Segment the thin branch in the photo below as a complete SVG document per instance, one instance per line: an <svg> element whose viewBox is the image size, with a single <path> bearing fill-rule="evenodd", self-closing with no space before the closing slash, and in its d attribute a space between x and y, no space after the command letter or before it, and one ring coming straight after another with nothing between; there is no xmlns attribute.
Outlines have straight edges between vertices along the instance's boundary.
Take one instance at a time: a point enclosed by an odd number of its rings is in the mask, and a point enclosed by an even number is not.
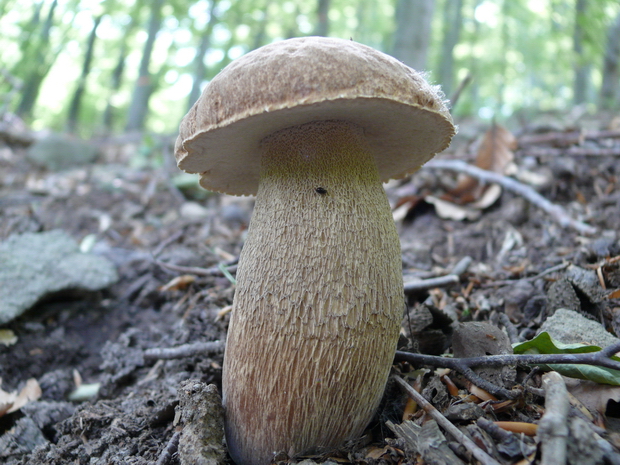
<svg viewBox="0 0 620 465"><path fill-rule="evenodd" d="M567 463L567 452L568 426L569 400L566 386L561 376L556 372L548 372L543 377L543 385L545 392L545 412L539 423L538 432L539 443L541 444L542 452L541 465L563 465Z"/></svg>
<svg viewBox="0 0 620 465"><path fill-rule="evenodd" d="M189 267L171 264L158 260L154 260L155 264L163 268L173 271L181 273L189 274L193 274L199 276L225 276L222 270L217 266L209 268ZM237 265L233 265L226 268L229 273L235 273L237 270Z"/></svg>
<svg viewBox="0 0 620 465"><path fill-rule="evenodd" d="M550 202L529 186L523 184L512 178L496 173L481 169L475 166L468 164L461 160L433 160L424 165L425 168L449 170L464 173L487 183L495 183L523 197L547 213L559 224L563 227L570 227L583 234L595 234L597 229L583 222L571 218L563 208Z"/></svg>
<svg viewBox="0 0 620 465"><path fill-rule="evenodd" d="M446 286L460 282L460 276L466 272L472 261L472 257L465 256L456 264L450 274L437 277L411 281L404 283L404 290L406 294L429 289Z"/></svg>
<svg viewBox="0 0 620 465"><path fill-rule="evenodd" d="M181 432L177 430L173 435L166 446L162 451L155 465L167 465L172 462L172 457L177 453Z"/></svg>
<svg viewBox="0 0 620 465"><path fill-rule="evenodd" d="M572 146L566 149L538 147L529 147L525 150L528 155L540 157L583 156L615 157L620 156L620 148L614 147L609 148L603 147Z"/></svg>
<svg viewBox="0 0 620 465"><path fill-rule="evenodd" d="M457 441L469 450L476 459L483 465L499 465L499 463L485 452L447 419L436 409L420 394L399 376L393 375L392 377L400 387L404 389L411 398L421 407L449 434Z"/></svg>
<svg viewBox="0 0 620 465"><path fill-rule="evenodd" d="M170 236L161 242L151 253L153 257L157 257L166 247L179 239L183 236L184 232L184 231L180 230Z"/></svg>
<svg viewBox="0 0 620 465"><path fill-rule="evenodd" d="M620 351L620 341L601 350L602 351L574 354L511 354L464 358L451 358L396 351L395 362L405 361L415 366L428 365L440 368L449 368L460 373L471 382L497 396L514 399L519 396L519 391L511 391L495 385L485 380L471 370L471 367L480 366L532 365L573 364L597 366L616 370L620 370L620 362L610 358Z"/></svg>
<svg viewBox="0 0 620 465"><path fill-rule="evenodd" d="M500 280L487 283L483 283L481 286L483 288L501 286L514 284L521 281L534 281L542 277L552 273L566 269L570 266L570 262L565 262L560 264L556 265L544 270L536 275L522 278L518 279L508 280Z"/></svg>
<svg viewBox="0 0 620 465"><path fill-rule="evenodd" d="M414 293L414 292L431 289L438 287L448 286L449 285L459 283L460 279L458 275L451 274L443 276L413 281L404 283L404 290L406 294Z"/></svg>
<svg viewBox="0 0 620 465"><path fill-rule="evenodd" d="M451 274L453 274L459 276L463 274L467 271L473 260L470 256L464 256L453 268L451 272Z"/></svg>
<svg viewBox="0 0 620 465"><path fill-rule="evenodd" d="M189 344L185 344L180 346L169 348L154 348L145 350L144 355L144 360L155 360L162 359L166 360L183 358L220 352L224 350L225 344L223 341L214 341L210 342L204 342Z"/></svg>
<svg viewBox="0 0 620 465"><path fill-rule="evenodd" d="M609 358L620 351L620 341L599 351L594 352L571 354L510 354L463 358L450 358L411 353L400 351L396 351L396 361L407 361L413 364L425 364L437 367L451 368L456 370L460 367L519 365L579 364L590 365L620 370L620 362Z"/></svg>

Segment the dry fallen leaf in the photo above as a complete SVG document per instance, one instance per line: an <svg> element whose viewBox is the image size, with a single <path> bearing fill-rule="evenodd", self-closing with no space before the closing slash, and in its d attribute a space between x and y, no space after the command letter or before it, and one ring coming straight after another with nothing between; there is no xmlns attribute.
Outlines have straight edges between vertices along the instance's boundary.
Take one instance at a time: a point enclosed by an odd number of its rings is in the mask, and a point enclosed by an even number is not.
<svg viewBox="0 0 620 465"><path fill-rule="evenodd" d="M519 434L524 434L528 436L535 436L537 432L538 426L537 424L523 422L509 421L495 421L494 424L507 431Z"/></svg>
<svg viewBox="0 0 620 465"><path fill-rule="evenodd" d="M42 394L41 389L36 379L30 378L26 383L26 384L18 394L15 392L10 393L5 391L0 388L0 416L17 411L29 402L39 399Z"/></svg>
<svg viewBox="0 0 620 465"><path fill-rule="evenodd" d="M476 220L480 215L480 211L489 207L498 199L502 191L501 186L494 184L487 185L479 183L477 179L467 175L461 175L457 185L439 198L431 196L424 198L428 202L434 204L438 216L445 219L462 220ZM490 171L505 175L515 170L513 151L518 144L513 134L504 127L495 124L486 133L481 144L476 157L475 166Z"/></svg>
<svg viewBox="0 0 620 465"><path fill-rule="evenodd" d="M516 139L512 133L502 126L494 124L485 134L477 154L475 165L479 168L502 174L506 174L513 163L514 157L513 151L517 145ZM471 203L479 199L482 195L486 187L479 184L478 180L470 176L463 175L456 187L450 190L444 197L445 200L450 200L458 204Z"/></svg>
<svg viewBox="0 0 620 465"><path fill-rule="evenodd" d="M187 274L186 275L182 275L174 278L166 284L160 287L159 290L163 292L167 291L171 291L184 290L192 283L196 280L196 276Z"/></svg>
<svg viewBox="0 0 620 465"><path fill-rule="evenodd" d="M563 376L568 391L592 412L594 413L598 412L604 415L607 407L608 401L612 400L620 403L620 387L597 383L592 381L565 377Z"/></svg>

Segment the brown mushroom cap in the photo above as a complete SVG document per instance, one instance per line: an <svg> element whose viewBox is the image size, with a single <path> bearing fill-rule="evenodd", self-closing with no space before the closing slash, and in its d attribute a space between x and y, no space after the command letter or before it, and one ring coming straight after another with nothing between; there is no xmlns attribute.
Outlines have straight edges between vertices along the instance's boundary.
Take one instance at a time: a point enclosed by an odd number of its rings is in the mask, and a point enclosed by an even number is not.
<svg viewBox="0 0 620 465"><path fill-rule="evenodd" d="M201 184L205 189L236 195L251 195L257 193L260 167L260 143L267 135L284 128L319 120L345 120L361 126L373 151L382 182L403 177L415 171L423 164L448 146L455 130L450 114L439 89L428 84L421 75L392 57L364 45L347 40L321 37L307 37L285 40L259 48L234 61L221 71L205 88L200 98L183 119L175 149L176 158L180 169L192 173L201 173Z"/></svg>

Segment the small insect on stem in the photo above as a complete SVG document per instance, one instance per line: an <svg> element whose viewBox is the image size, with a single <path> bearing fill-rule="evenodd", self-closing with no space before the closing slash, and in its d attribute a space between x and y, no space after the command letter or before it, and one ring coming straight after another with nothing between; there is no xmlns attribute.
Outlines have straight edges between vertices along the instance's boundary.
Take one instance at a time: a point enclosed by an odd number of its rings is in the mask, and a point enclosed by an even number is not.
<svg viewBox="0 0 620 465"><path fill-rule="evenodd" d="M314 189L318 194L323 195L327 194L327 190L325 188L321 187L318 187Z"/></svg>

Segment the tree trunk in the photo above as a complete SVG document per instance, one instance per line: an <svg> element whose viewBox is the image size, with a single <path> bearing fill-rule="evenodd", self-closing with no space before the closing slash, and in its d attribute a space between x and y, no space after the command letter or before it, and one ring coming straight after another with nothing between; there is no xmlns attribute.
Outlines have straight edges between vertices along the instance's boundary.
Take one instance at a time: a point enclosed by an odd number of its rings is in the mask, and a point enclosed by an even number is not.
<svg viewBox="0 0 620 465"><path fill-rule="evenodd" d="M431 34L431 26L434 9L434 0L398 0L396 11L396 30L392 55L414 69L419 70L424 70L427 66L427 57Z"/></svg>
<svg viewBox="0 0 620 465"><path fill-rule="evenodd" d="M469 43L469 72L472 78L469 93L471 101L471 107L477 111L480 107L479 99L480 89L478 78L479 71L478 60L475 53L475 49L480 40L480 31L481 29L480 22L473 18L472 19L474 26L474 30ZM482 0L475 0L473 7L473 12L482 2Z"/></svg>
<svg viewBox="0 0 620 465"><path fill-rule="evenodd" d="M454 47L458 44L460 37L462 22L462 10L463 0L450 0L445 2L443 14L443 37L441 55L438 73L438 79L446 96L450 97L453 91L454 77L454 57L453 53Z"/></svg>
<svg viewBox="0 0 620 465"><path fill-rule="evenodd" d="M80 76L77 87L70 105L68 119L68 131L73 133L76 130L79 118L82 98L86 87L86 82L91 69L91 64L93 55L97 29L104 15L100 15L94 19L94 23L87 43L87 47L84 59L81 76Z"/></svg>
<svg viewBox="0 0 620 465"><path fill-rule="evenodd" d="M289 24L286 30L285 35L286 39L294 38L300 36L301 34L299 30L296 18L300 15L300 9L298 4L296 4L292 21L289 20Z"/></svg>
<svg viewBox="0 0 620 465"><path fill-rule="evenodd" d="M198 49L194 58L192 66L194 70L192 88L188 97L187 109L191 108L200 96L202 82L205 80L206 74L205 56L210 47L212 31L218 19L215 15L215 7L217 4L217 0L211 0L209 11L209 20L205 28L202 33Z"/></svg>
<svg viewBox="0 0 620 465"><path fill-rule="evenodd" d="M23 118L30 117L38 96L42 82L48 73L55 58L56 57L49 57L50 39L50 32L52 28L55 10L58 4L58 0L54 0L50 6L47 17L42 30L40 38L32 55L27 57L20 61L20 66L25 61L24 65L32 65L31 73L26 77L24 85L22 89L22 98L16 111L17 115Z"/></svg>
<svg viewBox="0 0 620 465"><path fill-rule="evenodd" d="M129 48L128 43L138 24L137 19L139 16L139 11L143 6L143 2L137 1L129 15L130 18L129 23L125 28L125 32L120 42L118 56L116 64L112 72L111 79L110 91L106 108L104 112L103 119L104 130L108 134L112 132L119 115L118 109L115 106L115 99L118 94L123 82L123 77L125 69L127 56Z"/></svg>
<svg viewBox="0 0 620 465"><path fill-rule="evenodd" d="M267 35L266 31L269 20L269 13L268 15L270 1L267 1L261 13L262 14L260 19L258 22L257 30L254 34L254 39L252 45L252 50L256 49L266 44L266 39Z"/></svg>
<svg viewBox="0 0 620 465"><path fill-rule="evenodd" d="M313 35L320 36L327 36L329 32L329 19L328 15L330 6L330 0L318 0L317 9L317 22L315 30Z"/></svg>
<svg viewBox="0 0 620 465"><path fill-rule="evenodd" d="M586 101L589 82L590 68L586 63L586 59L583 48L584 35L583 22L586 12L587 0L576 0L575 15L575 23L573 35L573 50L575 55L574 72L573 95L574 104L578 105Z"/></svg>
<svg viewBox="0 0 620 465"><path fill-rule="evenodd" d="M501 6L501 50L509 50L511 47L511 37L510 30L508 25L509 23L507 19L511 17L510 7L513 5L512 0L503 0ZM506 60L501 60L501 67L497 75L498 79L496 103L495 115L501 114L502 108L504 105L505 100L506 78L506 72L508 64Z"/></svg>
<svg viewBox="0 0 620 465"><path fill-rule="evenodd" d="M603 75L600 96L600 105L602 109L612 110L620 107L620 69L619 65L620 59L620 13L618 13L614 22L609 26L602 73Z"/></svg>
<svg viewBox="0 0 620 465"><path fill-rule="evenodd" d="M109 97L103 117L103 123L106 133L111 133L116 119L116 109L113 102L115 97L121 86L125 67L127 51L126 35L121 44L119 53L117 63L112 73L111 80L111 93Z"/></svg>
<svg viewBox="0 0 620 465"><path fill-rule="evenodd" d="M39 29L41 22L41 15L44 1L40 1L36 6L35 4L33 13L28 25L22 29L22 38L20 41L20 49L23 57L29 56L31 52L31 48L36 46L38 42L34 34Z"/></svg>
<svg viewBox="0 0 620 465"><path fill-rule="evenodd" d="M148 36L144 46L142 57L139 70L139 75L136 81L128 114L126 126L126 132L143 130L147 114L149 101L153 88L152 78L149 69L152 53L157 35L161 27L162 19L162 14L161 12L164 0L154 0L151 7L151 15L148 27Z"/></svg>

